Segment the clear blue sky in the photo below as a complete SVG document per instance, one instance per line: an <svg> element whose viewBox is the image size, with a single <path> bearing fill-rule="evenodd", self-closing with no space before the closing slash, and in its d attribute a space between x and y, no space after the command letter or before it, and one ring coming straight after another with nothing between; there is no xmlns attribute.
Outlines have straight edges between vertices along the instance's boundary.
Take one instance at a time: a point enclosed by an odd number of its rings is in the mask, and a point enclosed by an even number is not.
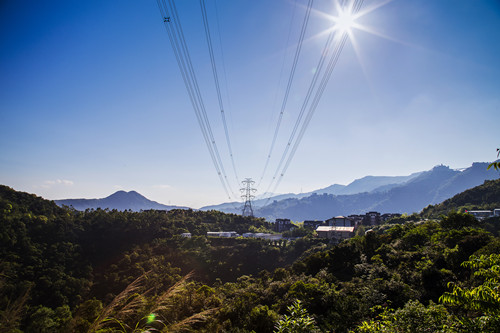
<svg viewBox="0 0 500 333"><path fill-rule="evenodd" d="M227 201L203 139L166 34L155 0L128 1L28 1L0 2L0 183L50 199L104 197L119 189L135 190L161 203L195 207ZM366 175L405 175L441 164L456 168L494 160L500 141L500 2L483 0L384 1L366 0L362 9L382 5L356 20L365 30L353 29L354 40L348 41L298 150L277 192L306 192L336 183L345 184ZM280 0L228 1L206 0L237 172L241 178L260 178L271 142L302 19L307 1ZM316 1L276 146L267 174L258 190L265 191L285 147L326 38L322 31L333 24L322 13L335 14L330 1ZM182 0L177 6L216 140L229 178L233 176L215 92L198 0Z"/></svg>

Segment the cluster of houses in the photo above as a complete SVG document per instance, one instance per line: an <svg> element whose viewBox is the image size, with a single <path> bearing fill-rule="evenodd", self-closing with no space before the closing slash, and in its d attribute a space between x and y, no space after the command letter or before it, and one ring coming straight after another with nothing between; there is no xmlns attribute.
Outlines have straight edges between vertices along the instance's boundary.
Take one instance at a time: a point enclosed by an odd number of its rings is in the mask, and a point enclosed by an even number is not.
<svg viewBox="0 0 500 333"><path fill-rule="evenodd" d="M325 221L313 220L307 220L303 222L303 227L309 229L316 230L318 237L330 239L337 242L353 237L356 228L360 225L375 226L391 218L401 216L401 214L381 214L377 212L369 212L364 215L350 215L346 217L342 216L334 217ZM230 238L234 237L257 238L269 240L278 240L283 238L281 233L291 230L297 226L292 223L290 219L276 219L273 229L278 234L264 233L244 233L240 235L234 231L213 231L207 232L207 237L221 237ZM191 237L191 233L182 233L181 237Z"/></svg>
<svg viewBox="0 0 500 333"><path fill-rule="evenodd" d="M307 220L303 222L303 227L308 229L315 230L318 237L328 239L334 242L339 242L345 239L349 239L355 235L355 231L360 225L369 226L373 226L378 225L392 218L399 217L402 215L395 213L380 214L379 212L371 211L363 215L338 216L324 221L318 220ZM227 231L207 232L207 237L234 237L257 238L271 240L277 240L282 239L282 232L289 231L297 226L292 223L290 219L276 219L273 228L277 234L263 233L243 233L241 236L234 231ZM490 217L496 216L500 216L500 209L488 210L465 211L474 216L479 220ZM185 233L180 236L187 237L191 237L191 233Z"/></svg>
<svg viewBox="0 0 500 333"><path fill-rule="evenodd" d="M324 221L316 220L307 220L303 222L303 227L306 228L315 230L319 238L325 238L334 240L338 242L345 239L353 237L358 226L362 225L369 226L375 226L392 218L401 216L401 214L392 213L390 214L380 214L379 212L371 211L363 215L338 216ZM294 226L289 219L277 219L274 225L276 232L281 232L292 229Z"/></svg>

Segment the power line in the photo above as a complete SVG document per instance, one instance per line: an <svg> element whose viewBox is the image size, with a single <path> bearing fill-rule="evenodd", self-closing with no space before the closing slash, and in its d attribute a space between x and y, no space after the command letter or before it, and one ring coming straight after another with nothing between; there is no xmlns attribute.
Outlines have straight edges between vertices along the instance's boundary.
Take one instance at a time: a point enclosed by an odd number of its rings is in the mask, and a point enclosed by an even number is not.
<svg viewBox="0 0 500 333"><path fill-rule="evenodd" d="M231 196L228 189L230 187L227 178L213 134L196 77L178 13L175 4L174 0L168 0L168 5L166 0L157 0L157 2L169 39L171 45L187 91L198 121L201 131L213 163L224 190L231 200Z"/></svg>
<svg viewBox="0 0 500 333"><path fill-rule="evenodd" d="M347 39L347 32L342 32L339 38L337 31L332 30L329 35L315 73L303 103L298 117L279 164L266 192L269 193L273 183L276 182L272 192L276 190L289 166L300 143L308 126L316 108L322 96L331 75L338 61L341 52ZM310 105L304 121L302 122L299 133L297 138L295 139L296 134L303 117L305 111L323 68L325 59L330 51L333 41L335 45L326 69L324 73ZM363 0L356 0L344 6L350 6L348 10L351 14L356 14L362 6ZM292 148L291 152L289 154L289 148ZM285 167L281 168L285 161Z"/></svg>
<svg viewBox="0 0 500 333"><path fill-rule="evenodd" d="M177 63L211 158L222 185L230 200L231 198L229 191L236 197L230 186L211 127L182 28L174 0L157 0L158 5ZM332 29L329 34L303 102L300 111L280 160L266 193L274 186L273 193L277 189L290 165L308 126L325 90L332 73L338 62L340 55L347 40L347 32ZM295 74L310 16L313 0L309 0L302 24L300 33L281 106L277 124L275 130L260 182L264 176L274 149ZM227 144L236 180L238 180L224 108L210 30L205 0L200 0L200 4L212 71ZM251 205L253 180L247 178L242 182L246 185L245 203L242 214L254 215ZM341 7L352 15L358 13L364 0L344 0ZM227 80L224 67L224 74L227 89Z"/></svg>
<svg viewBox="0 0 500 333"><path fill-rule="evenodd" d="M260 184L265 174L274 149L278 134L281 124L283 116L287 103L291 87L294 77L299 57L303 43L304 38L308 23L313 2L313 0L309 0L305 15L303 20L298 42L295 52L293 61L288 80L285 92L281 106L277 124L275 130L269 152L267 156L265 166L258 184Z"/></svg>
<svg viewBox="0 0 500 333"><path fill-rule="evenodd" d="M231 160L234 173L237 183L239 182L239 178L237 174L230 140L229 133L226 120L225 113L218 75L215 59L209 25L205 2L204 0L200 0L200 5L203 19L205 34L207 42L212 70L216 89L221 116L224 128L226 141Z"/></svg>

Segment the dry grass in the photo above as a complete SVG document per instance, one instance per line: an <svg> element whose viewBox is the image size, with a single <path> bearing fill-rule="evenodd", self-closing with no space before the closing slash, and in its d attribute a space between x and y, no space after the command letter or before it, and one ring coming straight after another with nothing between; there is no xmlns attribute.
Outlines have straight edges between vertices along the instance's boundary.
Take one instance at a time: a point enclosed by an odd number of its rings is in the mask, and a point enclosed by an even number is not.
<svg viewBox="0 0 500 333"><path fill-rule="evenodd" d="M29 287L24 294L16 299L11 303L9 302L4 310L0 311L0 331L5 332L13 331L19 327L25 309L25 305L29 297L30 289Z"/></svg>
<svg viewBox="0 0 500 333"><path fill-rule="evenodd" d="M177 322L171 323L165 323L159 319L148 321L146 316L139 319L134 327L130 327L126 323L129 319L144 313L154 314L161 318L163 314L171 313L172 309L175 305L175 297L184 291L189 279L193 276L192 272L185 276L162 294L148 300L148 296L152 290L148 290L141 293L148 273L143 274L129 285L118 295L113 300L109 305L103 308L97 319L93 322L87 332L90 333L96 333L109 329L114 332L179 332L188 330L193 325L206 320L209 315L216 311L215 307L192 315Z"/></svg>
<svg viewBox="0 0 500 333"><path fill-rule="evenodd" d="M145 273L128 285L120 294L115 297L109 305L103 308L97 319L93 322L88 331L90 333L97 332L112 322L120 322L119 318L122 319L128 315L133 314L143 306L144 299L139 292L142 288L142 285L148 273ZM114 317L110 316L114 314Z"/></svg>

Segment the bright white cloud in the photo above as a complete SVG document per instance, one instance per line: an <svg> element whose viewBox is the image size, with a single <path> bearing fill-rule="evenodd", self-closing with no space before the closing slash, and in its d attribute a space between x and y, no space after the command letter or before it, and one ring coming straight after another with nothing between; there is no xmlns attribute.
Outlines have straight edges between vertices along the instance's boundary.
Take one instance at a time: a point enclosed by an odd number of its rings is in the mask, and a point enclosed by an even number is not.
<svg viewBox="0 0 500 333"><path fill-rule="evenodd" d="M74 182L70 180L61 179L58 179L54 180L45 180L41 186L43 188L51 188L55 186L61 185L64 186L73 186L74 184Z"/></svg>

